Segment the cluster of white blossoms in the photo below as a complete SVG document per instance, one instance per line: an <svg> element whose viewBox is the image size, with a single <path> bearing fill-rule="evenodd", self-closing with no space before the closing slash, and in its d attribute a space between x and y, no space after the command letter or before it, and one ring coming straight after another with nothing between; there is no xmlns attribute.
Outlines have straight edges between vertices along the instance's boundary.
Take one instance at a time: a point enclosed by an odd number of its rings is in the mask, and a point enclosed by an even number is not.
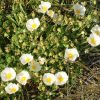
<svg viewBox="0 0 100 100"><path fill-rule="evenodd" d="M39 10L38 11L45 14L46 13L48 13L46 14L52 18L54 15L54 11L53 10L49 10L50 6L51 8L51 4L52 3L48 2L41 1L41 4L39 6ZM40 26L40 22L38 18L33 18L35 19L29 19L26 23L26 28L31 32L35 30Z"/></svg>
<svg viewBox="0 0 100 100"><path fill-rule="evenodd" d="M90 45L94 47L98 46L99 44L100 46L100 26L99 25L95 25L91 30L92 33L90 35L87 40ZM75 4L73 8L74 8L74 11L76 15L80 15L84 16L86 9L83 5L77 4Z"/></svg>
<svg viewBox="0 0 100 100"><path fill-rule="evenodd" d="M10 81L5 88L5 90L8 94L12 94L17 92L19 89L19 84L21 84L22 85L26 85L26 84L31 77L28 71L24 70L23 69L20 73L16 74L15 70L13 68L7 67L1 72L1 80L5 82L9 82ZM45 73L43 76L43 80L44 84L47 84L45 85L50 86L54 84L57 85L62 85L66 84L66 83L68 80L68 76L66 72L62 71L55 74L55 75L51 73ZM33 56L30 54L22 54L22 56L20 58L20 62L24 65L28 64L28 66L29 70L34 72L38 72L40 71L42 67L41 65L42 65L46 62L45 58L40 57L38 58L38 62L34 60ZM100 27L99 25L95 25L91 30L92 33L90 35L87 40L90 45L94 47L100 45ZM68 61L74 62L79 56L79 54L76 48L69 48L71 49L66 48L64 58L67 62ZM48 10L51 8L51 4L52 3L48 2L41 1L41 4L39 6L39 12L43 13L44 15L45 13L52 18L54 15L54 11L52 10ZM26 23L26 28L31 32L35 30L40 26L40 22L38 18L33 18L35 19L29 19ZM75 15L79 15L84 16L86 9L83 5L77 4L76 3L73 7L74 9ZM18 84L12 83L11 84L12 79L13 81L15 78L18 83Z"/></svg>
<svg viewBox="0 0 100 100"><path fill-rule="evenodd" d="M39 6L39 10L38 11L44 14L46 13L46 14L52 18L53 18L54 14L54 11L52 10L48 10L51 8L51 4L52 3L48 2L41 1L41 4Z"/></svg>
<svg viewBox="0 0 100 100"><path fill-rule="evenodd" d="M47 86L48 84L48 86L53 84L54 83L57 85L62 85L66 83L68 79L68 77L66 73L64 72L59 72L55 74L56 75L49 73L45 73L43 76L43 81ZM40 71L42 66L40 65L43 65L45 62L46 61L45 58L40 57L38 58L39 62L39 63L32 58L34 57L30 54L23 54L20 58L20 60L23 65L28 64L29 66L30 71L32 71L36 72ZM25 77L25 74L23 78L23 76L24 72L21 72L21 73L17 75L16 80L23 85L25 85L27 81L26 78L28 79L30 79L30 78L29 74L28 76L26 72L26 76L28 77ZM23 82L24 81L26 82Z"/></svg>
<svg viewBox="0 0 100 100"><path fill-rule="evenodd" d="M47 13L47 15L51 17L51 19L54 15L54 11L52 10L48 10L51 8L51 4L52 3L48 2L41 1L41 4L39 6L39 10L38 11L44 14ZM83 5L77 4L76 4L73 6L75 14L78 15L84 16L86 9Z"/></svg>
<svg viewBox="0 0 100 100"><path fill-rule="evenodd" d="M7 67L2 71L0 76L1 76L2 81L7 82L14 80L16 77L17 82L18 82L23 85L25 85L26 84L28 79L30 79L30 76L28 72L27 71L23 71L16 75L16 73L14 69L9 67ZM14 83L8 83L6 87L5 86L5 90L8 94L12 94L18 91L19 89L19 85Z"/></svg>
<svg viewBox="0 0 100 100"><path fill-rule="evenodd" d="M0 76L1 76L2 81L7 82L11 81L10 82L10 84L9 82L5 88L5 90L8 94L12 94L15 93L19 90L19 86L22 85L26 85L29 79L31 79L31 77L28 71L24 70L23 70L17 74L16 73L14 69L9 67L7 67L2 71ZM39 59L38 59L40 63L36 62L31 54L22 54L21 58L20 56L20 61L23 65L28 64L30 71L32 71L37 72L41 70L41 64L42 66L45 62L45 58L39 57ZM16 80L18 83L19 84L11 83L12 79L13 81L15 78Z"/></svg>
<svg viewBox="0 0 100 100"><path fill-rule="evenodd" d="M55 74L55 75L51 73L45 73L43 76L43 80L44 84L47 84L45 85L50 86L54 84L57 85L62 85L66 84L66 83L68 80L68 75L66 74L67 73L62 71Z"/></svg>
<svg viewBox="0 0 100 100"><path fill-rule="evenodd" d="M51 8L51 4L52 3L48 2L41 1L41 5L40 3L38 12L45 14L45 13L52 18L53 18L55 14L53 10L48 10ZM35 19L29 19L26 23L26 28L31 32L35 30L40 26L40 22L38 18L33 18ZM77 4L76 4L73 6L75 14L78 15L84 16L86 9L83 5Z"/></svg>
<svg viewBox="0 0 100 100"><path fill-rule="evenodd" d="M99 25L95 25L91 30L92 33L90 35L87 39L88 43L92 46L95 47L99 45L100 45L100 26Z"/></svg>
<svg viewBox="0 0 100 100"><path fill-rule="evenodd" d="M28 64L30 71L39 72L41 70L42 66L41 65L43 65L45 63L45 58L40 57L38 58L39 62L35 61L33 57L31 54L22 54L22 56L20 57L20 60L23 65ZM40 64L42 64L40 65Z"/></svg>

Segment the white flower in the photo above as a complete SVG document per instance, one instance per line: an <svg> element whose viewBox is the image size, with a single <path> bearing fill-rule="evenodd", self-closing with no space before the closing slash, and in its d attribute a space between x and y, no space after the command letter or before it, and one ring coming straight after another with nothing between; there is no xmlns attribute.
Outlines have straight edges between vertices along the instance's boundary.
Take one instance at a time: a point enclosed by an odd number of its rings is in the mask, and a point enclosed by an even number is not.
<svg viewBox="0 0 100 100"><path fill-rule="evenodd" d="M26 85L26 84L28 80L29 78L30 80L30 76L28 72L24 70L22 71L18 74L17 73L16 79L20 84L25 85Z"/></svg>
<svg viewBox="0 0 100 100"><path fill-rule="evenodd" d="M24 65L31 62L33 60L33 56L30 54L23 54L20 58L21 63Z"/></svg>
<svg viewBox="0 0 100 100"><path fill-rule="evenodd" d="M48 2L41 1L41 4L39 6L39 12L44 13L46 13L51 6L51 4L52 3Z"/></svg>
<svg viewBox="0 0 100 100"><path fill-rule="evenodd" d="M100 37L98 35L91 33L93 34L89 34L91 35L87 38L88 43L92 46L94 47L100 45Z"/></svg>
<svg viewBox="0 0 100 100"><path fill-rule="evenodd" d="M37 72L41 70L41 67L39 63L35 61L31 61L33 62L29 63L29 67L30 71L32 71Z"/></svg>
<svg viewBox="0 0 100 100"><path fill-rule="evenodd" d="M51 17L51 18L54 17L54 11L52 10L48 10L47 13L47 15Z"/></svg>
<svg viewBox="0 0 100 100"><path fill-rule="evenodd" d="M16 73L14 69L9 67L6 67L1 73L1 77L2 81L6 81L5 82L13 80L16 76Z"/></svg>
<svg viewBox="0 0 100 100"><path fill-rule="evenodd" d="M35 30L40 26L40 22L38 18L33 18L35 19L30 19L26 22L26 26L29 31L31 32Z"/></svg>
<svg viewBox="0 0 100 100"><path fill-rule="evenodd" d="M80 15L84 16L86 9L85 7L79 4L75 4L74 7L74 11L76 15Z"/></svg>
<svg viewBox="0 0 100 100"><path fill-rule="evenodd" d="M79 57L79 54L76 48L72 48L70 49L66 48L65 52L65 56L64 57L66 61L74 61L78 58L76 57Z"/></svg>
<svg viewBox="0 0 100 100"><path fill-rule="evenodd" d="M10 83L5 87L5 91L9 94L12 94L17 92L19 89L19 85L18 84Z"/></svg>
<svg viewBox="0 0 100 100"><path fill-rule="evenodd" d="M45 58L43 58L39 56L39 58L38 59L40 64L43 65L45 62L46 61Z"/></svg>
<svg viewBox="0 0 100 100"><path fill-rule="evenodd" d="M99 25L95 25L91 30L92 33L97 35L100 36L100 26Z"/></svg>
<svg viewBox="0 0 100 100"><path fill-rule="evenodd" d="M68 80L68 75L66 74L67 73L62 71L55 74L56 79L55 84L58 85L64 85Z"/></svg>
<svg viewBox="0 0 100 100"><path fill-rule="evenodd" d="M54 74L49 73L45 73L43 76L43 82L48 86L52 85L55 81L55 77Z"/></svg>

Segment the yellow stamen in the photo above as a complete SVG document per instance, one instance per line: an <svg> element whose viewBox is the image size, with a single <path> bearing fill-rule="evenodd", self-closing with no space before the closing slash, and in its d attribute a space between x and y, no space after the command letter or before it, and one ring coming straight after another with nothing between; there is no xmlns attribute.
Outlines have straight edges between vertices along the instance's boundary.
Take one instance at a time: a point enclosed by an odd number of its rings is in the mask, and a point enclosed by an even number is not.
<svg viewBox="0 0 100 100"><path fill-rule="evenodd" d="M61 76L59 76L58 79L60 82L63 82L64 78Z"/></svg>
<svg viewBox="0 0 100 100"><path fill-rule="evenodd" d="M37 26L34 22L34 24L32 24L32 28L34 29L38 27Z"/></svg>
<svg viewBox="0 0 100 100"><path fill-rule="evenodd" d="M27 63L30 62L30 58L26 58L25 60Z"/></svg>
<svg viewBox="0 0 100 100"><path fill-rule="evenodd" d="M45 12L49 9L45 6L42 7L43 12Z"/></svg>
<svg viewBox="0 0 100 100"><path fill-rule="evenodd" d="M98 36L100 34L98 30L94 32L97 34Z"/></svg>
<svg viewBox="0 0 100 100"><path fill-rule="evenodd" d="M91 42L92 44L96 44L96 40L93 38L91 38Z"/></svg>
<svg viewBox="0 0 100 100"><path fill-rule="evenodd" d="M25 76L21 78L21 82L23 82L27 80L27 78Z"/></svg>
<svg viewBox="0 0 100 100"><path fill-rule="evenodd" d="M46 79L46 80L49 84L52 80L50 77Z"/></svg>
<svg viewBox="0 0 100 100"><path fill-rule="evenodd" d="M13 93L15 93L17 91L16 88L12 88L11 91Z"/></svg>
<svg viewBox="0 0 100 100"><path fill-rule="evenodd" d="M80 10L78 9L76 10L75 11L76 14L80 14Z"/></svg>
<svg viewBox="0 0 100 100"><path fill-rule="evenodd" d="M9 73L7 75L6 73L6 78L9 79L11 79L12 75L13 74Z"/></svg>
<svg viewBox="0 0 100 100"><path fill-rule="evenodd" d="M71 53L69 53L68 56L69 59L72 59L73 58L73 54Z"/></svg>
<svg viewBox="0 0 100 100"><path fill-rule="evenodd" d="M36 66L34 65L32 65L32 69L35 70L36 68Z"/></svg>
<svg viewBox="0 0 100 100"><path fill-rule="evenodd" d="M52 16L53 15L53 11L51 10L48 12L49 16Z"/></svg>

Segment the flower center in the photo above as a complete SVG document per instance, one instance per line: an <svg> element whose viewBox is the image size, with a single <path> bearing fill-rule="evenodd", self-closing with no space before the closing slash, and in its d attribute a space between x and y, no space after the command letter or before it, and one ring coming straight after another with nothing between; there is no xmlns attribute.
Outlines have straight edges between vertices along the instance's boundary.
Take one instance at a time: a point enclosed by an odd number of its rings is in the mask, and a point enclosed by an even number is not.
<svg viewBox="0 0 100 100"><path fill-rule="evenodd" d="M59 76L58 79L60 82L63 82L64 78L61 76Z"/></svg>
<svg viewBox="0 0 100 100"><path fill-rule="evenodd" d="M91 42L92 44L96 44L96 40L93 38L91 38Z"/></svg>
<svg viewBox="0 0 100 100"><path fill-rule="evenodd" d="M99 30L95 31L96 34L99 35L99 31L97 31Z"/></svg>
<svg viewBox="0 0 100 100"><path fill-rule="evenodd" d="M21 82L23 82L27 80L27 78L25 76L21 78Z"/></svg>
<svg viewBox="0 0 100 100"><path fill-rule="evenodd" d="M25 60L27 63L30 62L30 58L26 58Z"/></svg>
<svg viewBox="0 0 100 100"><path fill-rule="evenodd" d="M75 12L76 14L80 14L80 10L78 8Z"/></svg>
<svg viewBox="0 0 100 100"><path fill-rule="evenodd" d="M16 88L11 88L11 92L14 93L17 91Z"/></svg>
<svg viewBox="0 0 100 100"><path fill-rule="evenodd" d="M49 84L52 80L50 77L46 79L46 80Z"/></svg>
<svg viewBox="0 0 100 100"><path fill-rule="evenodd" d="M6 73L6 78L9 79L11 79L12 75L13 74L9 73L7 75Z"/></svg>
<svg viewBox="0 0 100 100"><path fill-rule="evenodd" d="M32 65L32 69L35 70L36 68L36 66L34 65Z"/></svg>
<svg viewBox="0 0 100 100"><path fill-rule="evenodd" d="M42 7L43 11L44 12L45 12L49 9L45 6Z"/></svg>
<svg viewBox="0 0 100 100"><path fill-rule="evenodd" d="M32 28L34 29L38 27L37 26L34 22L34 24L32 24Z"/></svg>
<svg viewBox="0 0 100 100"><path fill-rule="evenodd" d="M68 56L69 59L72 59L73 58L73 54L71 53L69 53Z"/></svg>
<svg viewBox="0 0 100 100"><path fill-rule="evenodd" d="M54 12L53 14L53 11L49 10L51 11L48 12L49 16L53 16Z"/></svg>

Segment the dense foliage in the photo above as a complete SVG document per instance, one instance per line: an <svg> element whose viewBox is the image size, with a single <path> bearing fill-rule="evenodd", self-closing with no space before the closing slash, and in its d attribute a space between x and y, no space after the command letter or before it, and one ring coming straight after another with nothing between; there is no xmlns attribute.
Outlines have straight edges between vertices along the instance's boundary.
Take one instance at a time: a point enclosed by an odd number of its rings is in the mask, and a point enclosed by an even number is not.
<svg viewBox="0 0 100 100"><path fill-rule="evenodd" d="M0 98L5 98L5 100L21 100L26 93L27 97L27 100L32 100L30 99L35 98L37 100L52 100L56 97L58 96L63 97L63 95L68 95L68 91L71 86L76 85L76 81L83 73L83 69L86 63L87 59L87 55L92 51L98 51L100 50L100 46L94 47L93 47L87 42L87 38L90 36L92 27L93 27L98 24L99 26L100 17L99 6L96 1L96 0L63 0L45 0L46 2L50 2L51 6L50 10L53 10L55 14L54 18L47 15L48 14L43 14L38 11L41 0L1 0L0 3L0 73L7 66L11 67L15 69L16 73L20 73L19 72L24 69L30 72L31 78L28 82L26 86L20 86L20 87L19 91L15 94L9 95L5 92L4 88L9 83L3 82L0 78ZM64 71L68 74L69 78L67 83L65 85L61 86L51 85L53 86L47 86L43 83L42 78L45 72L46 73L52 73L54 74L60 71ZM25 53L28 53L33 55L34 59L38 62L39 62L38 58L41 56L42 57L46 60L41 69L38 73L29 71L28 65L22 65L20 61L20 56ZM66 62L64 58L65 50L67 48L77 48L77 49L79 53L79 58L74 62ZM31 32L26 28L26 24L27 20L31 19L35 19L33 18L38 18L40 21L40 26L35 30ZM73 7L73 5L77 3L78 3L86 7L86 11L84 16L79 16L75 15ZM16 80L11 81L16 83ZM82 81L80 80L79 85Z"/></svg>

